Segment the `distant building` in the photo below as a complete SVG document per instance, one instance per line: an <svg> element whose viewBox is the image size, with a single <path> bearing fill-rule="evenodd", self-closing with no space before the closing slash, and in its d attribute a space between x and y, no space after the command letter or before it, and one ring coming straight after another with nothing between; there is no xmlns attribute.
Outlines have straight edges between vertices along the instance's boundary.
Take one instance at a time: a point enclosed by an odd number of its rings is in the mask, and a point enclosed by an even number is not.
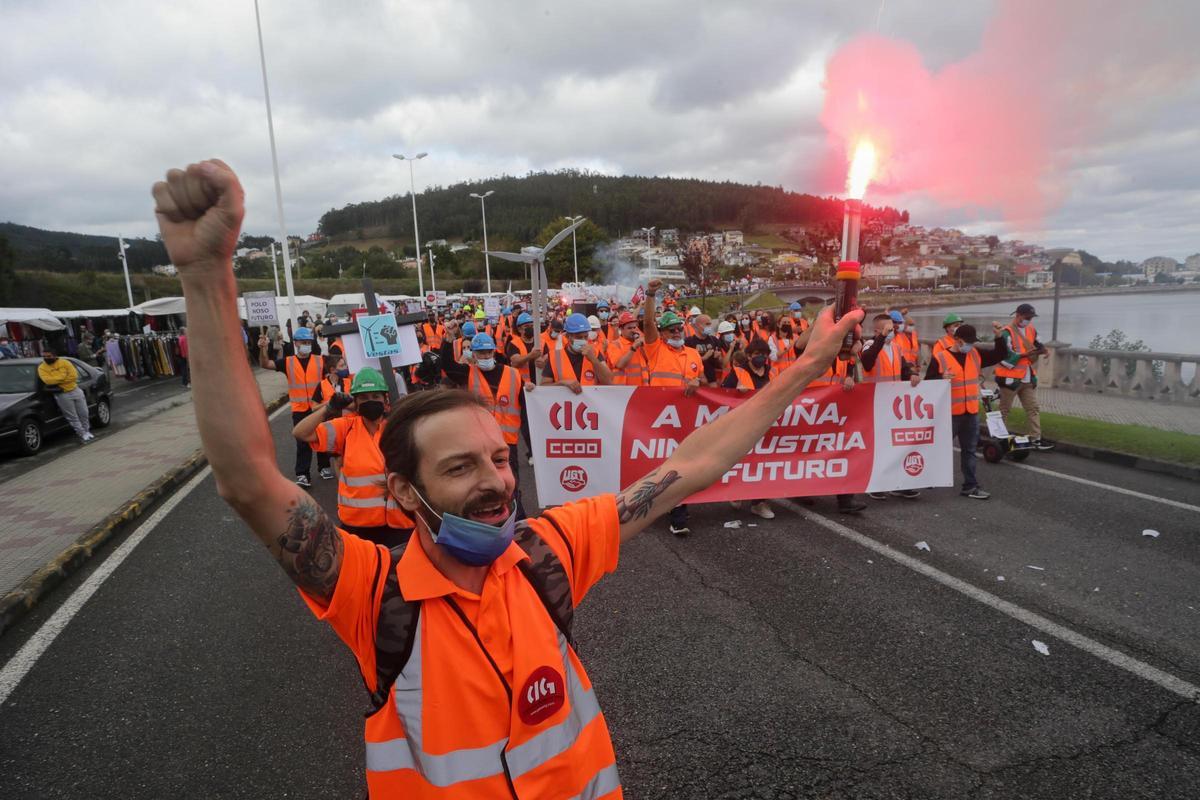
<svg viewBox="0 0 1200 800"><path fill-rule="evenodd" d="M660 230L660 241L665 246L674 246L678 244L679 240L679 230L672 228Z"/></svg>
<svg viewBox="0 0 1200 800"><path fill-rule="evenodd" d="M739 230L729 230L722 233L724 245L742 245L744 242L743 233Z"/></svg>
<svg viewBox="0 0 1200 800"><path fill-rule="evenodd" d="M863 277L868 279L885 280L899 280L901 275L901 267L899 263L894 263L888 264L868 264L863 266L862 271Z"/></svg>
<svg viewBox="0 0 1200 800"><path fill-rule="evenodd" d="M1145 277L1152 280L1158 273L1173 274L1178 268L1178 263L1173 258L1161 256L1157 256L1146 259L1138 266Z"/></svg>
<svg viewBox="0 0 1200 800"><path fill-rule="evenodd" d="M156 274L167 276L174 276L178 273L176 267L172 264L168 264L164 265L157 265L152 267L152 272Z"/></svg>
<svg viewBox="0 0 1200 800"><path fill-rule="evenodd" d="M1185 269L1190 272L1200 272L1200 252L1187 257L1185 264Z"/></svg>
<svg viewBox="0 0 1200 800"><path fill-rule="evenodd" d="M676 269L664 269L648 267L639 271L639 282L645 283L652 279L657 279L668 282L676 282L681 283L687 281L687 276L682 270Z"/></svg>

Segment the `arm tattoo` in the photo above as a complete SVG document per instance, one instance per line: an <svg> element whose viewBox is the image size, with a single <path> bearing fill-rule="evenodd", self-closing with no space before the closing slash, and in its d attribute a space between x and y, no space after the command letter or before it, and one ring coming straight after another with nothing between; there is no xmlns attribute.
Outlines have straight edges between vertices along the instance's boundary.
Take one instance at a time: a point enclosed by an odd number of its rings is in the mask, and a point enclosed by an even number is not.
<svg viewBox="0 0 1200 800"><path fill-rule="evenodd" d="M647 476L634 489L622 493L618 498L617 503L619 522L623 524L648 516L656 499L681 477L677 471L672 470L659 478L656 471Z"/></svg>
<svg viewBox="0 0 1200 800"><path fill-rule="evenodd" d="M327 600L331 598L341 566L343 543L341 537L323 510L311 500L305 498L298 501L292 501L288 514L288 528L275 540L278 547L277 558L287 573L299 587L309 593Z"/></svg>

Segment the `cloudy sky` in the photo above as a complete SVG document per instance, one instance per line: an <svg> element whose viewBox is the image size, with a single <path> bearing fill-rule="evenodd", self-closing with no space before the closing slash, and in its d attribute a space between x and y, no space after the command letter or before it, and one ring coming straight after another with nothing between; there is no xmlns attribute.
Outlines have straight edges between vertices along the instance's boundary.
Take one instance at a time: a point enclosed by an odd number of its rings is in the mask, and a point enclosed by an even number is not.
<svg viewBox="0 0 1200 800"><path fill-rule="evenodd" d="M431 155L417 165L417 188L507 173L578 166L614 174L691 176L779 185L798 190L833 194L829 133L821 124L826 63L853 38L873 32L914 46L930 73L952 68L980 51L1004 4L1036 9L1031 0L854 0L711 3L701 0L358 0L347 2L260 0L288 231L308 234L325 209L408 191L408 171L389 154L427 150ZM0 0L0 219L56 230L133 235L155 233L148 187L168 167L219 154L238 170L248 193L247 231L278 231L252 0L99 3L67 0ZM1117 85L1126 74L1139 76L1129 91L1094 92L1088 130L1053 139L1055 170L1042 176L1053 210L1040 222L1007 223L998 208L956 206L928 191L897 190L868 200L908 207L918 223L1021 236L1046 244L1083 247L1105 258L1183 257L1200 250L1200 71L1190 69L1200 36L1200 4L1187 0L1150 0L1141 35L1106 39L1087 27L1112 18L1097 0L1065 32L1046 26L1075 63ZM1046 49L1046 37L1030 36L1029 49Z"/></svg>

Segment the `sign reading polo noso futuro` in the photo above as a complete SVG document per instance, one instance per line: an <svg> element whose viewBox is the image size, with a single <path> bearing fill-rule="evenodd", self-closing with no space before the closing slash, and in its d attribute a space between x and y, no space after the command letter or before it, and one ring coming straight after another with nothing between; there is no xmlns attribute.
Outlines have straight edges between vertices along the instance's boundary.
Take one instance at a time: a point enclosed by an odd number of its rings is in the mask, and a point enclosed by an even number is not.
<svg viewBox="0 0 1200 800"><path fill-rule="evenodd" d="M711 486L688 499L693 503L883 491L953 485L952 432L949 385L944 381L927 381L914 388L906 382L863 384L848 392L837 386L810 390L797 397L747 455ZM564 387L543 387L523 395L528 407L538 500L544 505L559 504L582 497L619 491L665 461L690 433L729 412L750 397L730 390L702 389L689 399L680 389L612 386L586 387L577 396Z"/></svg>

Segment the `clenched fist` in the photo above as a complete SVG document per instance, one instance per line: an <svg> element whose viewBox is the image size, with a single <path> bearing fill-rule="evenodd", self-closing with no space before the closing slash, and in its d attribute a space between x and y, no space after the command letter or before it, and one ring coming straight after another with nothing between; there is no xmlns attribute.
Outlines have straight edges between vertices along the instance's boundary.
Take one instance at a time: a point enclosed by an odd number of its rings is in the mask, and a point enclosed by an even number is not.
<svg viewBox="0 0 1200 800"><path fill-rule="evenodd" d="M163 240L174 265L183 277L204 269L229 268L237 243L244 212L244 192L236 176L229 166L218 158L189 165L186 170L172 169L167 172L165 181L156 182L152 189L156 214Z"/></svg>

